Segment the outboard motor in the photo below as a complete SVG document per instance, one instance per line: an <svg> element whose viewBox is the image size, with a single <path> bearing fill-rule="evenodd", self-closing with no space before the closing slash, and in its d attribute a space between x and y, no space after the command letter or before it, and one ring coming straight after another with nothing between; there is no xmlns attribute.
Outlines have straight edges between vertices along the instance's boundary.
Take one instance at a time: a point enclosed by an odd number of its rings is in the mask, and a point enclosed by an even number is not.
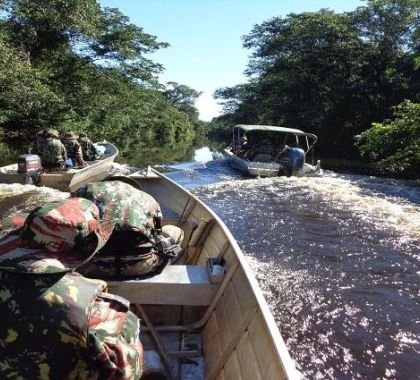
<svg viewBox="0 0 420 380"><path fill-rule="evenodd" d="M303 149L292 147L286 147L280 155L279 160L285 175L290 176L296 171L302 168L305 162L305 153Z"/></svg>
<svg viewBox="0 0 420 380"><path fill-rule="evenodd" d="M25 184L37 184L42 170L41 160L39 156L34 154L26 154L24 155L20 155L18 161L18 167L17 171L20 175L25 176Z"/></svg>

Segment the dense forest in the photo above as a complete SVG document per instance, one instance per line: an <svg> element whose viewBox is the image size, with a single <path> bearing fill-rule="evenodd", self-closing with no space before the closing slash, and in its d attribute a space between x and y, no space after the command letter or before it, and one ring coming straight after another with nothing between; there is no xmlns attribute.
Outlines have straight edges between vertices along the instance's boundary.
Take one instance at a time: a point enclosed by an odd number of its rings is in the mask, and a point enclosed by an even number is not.
<svg viewBox="0 0 420 380"><path fill-rule="evenodd" d="M106 139L113 142L119 147L124 159L136 158L145 164L159 160L174 160L189 148L201 123L198 119L198 110L193 106L200 93L184 85L173 82L161 85L157 79L163 67L149 59L150 54L168 45L135 25L117 9L101 8L95 0L1 0L0 41L0 135L3 152L18 150L30 142L36 132L44 128L53 127L60 131L87 132L93 140Z"/></svg>
<svg viewBox="0 0 420 380"><path fill-rule="evenodd" d="M408 177L420 177L420 21L420 0L372 0L352 12L338 14L326 9L313 13L289 14L286 18L276 17L255 26L249 34L243 37L243 46L252 51L246 72L249 82L232 87L218 89L214 95L224 102L224 115L217 119L227 126L239 123L277 125L301 129L319 136L318 151L323 157L354 158L363 157L378 163L378 168L384 173ZM213 133L222 131L216 127Z"/></svg>
<svg viewBox="0 0 420 380"><path fill-rule="evenodd" d="M0 153L4 160L23 150L39 130L52 126L60 131L87 132L93 140L107 139L115 143L121 151L121 160L141 165L182 159L203 135L222 137L227 144L230 130L233 124L264 124L298 128L318 135L317 153L323 158L361 158L374 162L383 173L407 177L419 177L420 157L420 0L370 0L352 12L338 13L326 9L272 18L254 27L243 39L243 47L251 51L246 73L248 81L236 86L217 89L215 96L224 106L223 114L209 123L202 122L194 105L201 93L185 85L174 82L161 84L158 78L164 67L150 58L154 52L169 45L130 22L129 18L114 8L103 8L94 0L0 0Z"/></svg>

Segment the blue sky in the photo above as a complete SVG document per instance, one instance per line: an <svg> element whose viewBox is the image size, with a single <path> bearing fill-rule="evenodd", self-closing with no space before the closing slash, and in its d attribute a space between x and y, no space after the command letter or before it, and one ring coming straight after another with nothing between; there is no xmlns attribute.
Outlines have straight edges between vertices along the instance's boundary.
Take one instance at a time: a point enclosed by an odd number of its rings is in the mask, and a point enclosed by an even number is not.
<svg viewBox="0 0 420 380"><path fill-rule="evenodd" d="M135 24L143 28L145 32L158 37L158 41L170 43L170 47L158 51L149 57L156 62L160 62L166 69L160 78L162 83L173 81L187 85L203 93L196 103L202 120L208 120L219 114L221 108L211 96L217 88L236 85L245 82L246 78L243 74L251 51L243 48L241 36L249 34L254 25L277 16L285 17L288 13L298 13L306 11L316 11L322 8L328 8L338 12L350 11L364 4L364 1L353 0L185 0L100 0L101 7L118 7Z"/></svg>

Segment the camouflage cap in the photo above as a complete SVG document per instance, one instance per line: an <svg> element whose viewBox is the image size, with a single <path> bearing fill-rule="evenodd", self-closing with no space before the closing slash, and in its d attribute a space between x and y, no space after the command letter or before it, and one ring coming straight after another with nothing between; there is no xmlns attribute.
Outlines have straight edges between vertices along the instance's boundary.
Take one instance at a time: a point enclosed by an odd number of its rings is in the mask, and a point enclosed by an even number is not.
<svg viewBox="0 0 420 380"><path fill-rule="evenodd" d="M15 220L16 229L0 238L0 270L15 272L40 274L65 272L73 270L90 260L93 256L106 243L112 232L115 222L99 220L99 211L96 205L87 199L70 197L64 200L47 203L33 210L27 217L23 225L20 219ZM0 237L1 233L2 224L0 225Z"/></svg>

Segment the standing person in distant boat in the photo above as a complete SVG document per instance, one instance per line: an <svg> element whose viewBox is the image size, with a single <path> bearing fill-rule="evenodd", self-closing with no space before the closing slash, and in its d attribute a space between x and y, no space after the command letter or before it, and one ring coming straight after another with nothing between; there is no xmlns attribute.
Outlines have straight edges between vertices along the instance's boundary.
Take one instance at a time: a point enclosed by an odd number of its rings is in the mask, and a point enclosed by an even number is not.
<svg viewBox="0 0 420 380"><path fill-rule="evenodd" d="M88 164L83 160L83 155L81 146L78 140L78 136L72 131L69 132L66 132L62 140L62 141L66 148L67 152L67 157L72 160L73 166L78 167L82 167Z"/></svg>
<svg viewBox="0 0 420 380"><path fill-rule="evenodd" d="M99 158L99 155L97 151L95 146L89 138L86 133L81 133L79 134L79 138L78 140L81 146L83 157L86 161L91 161L95 160Z"/></svg>
<svg viewBox="0 0 420 380"><path fill-rule="evenodd" d="M43 168L49 171L61 171L64 167L64 163L67 158L67 154L66 149L62 142L59 139L59 134L57 130L51 128L46 130L45 138L38 144L37 149L37 154L40 156Z"/></svg>

